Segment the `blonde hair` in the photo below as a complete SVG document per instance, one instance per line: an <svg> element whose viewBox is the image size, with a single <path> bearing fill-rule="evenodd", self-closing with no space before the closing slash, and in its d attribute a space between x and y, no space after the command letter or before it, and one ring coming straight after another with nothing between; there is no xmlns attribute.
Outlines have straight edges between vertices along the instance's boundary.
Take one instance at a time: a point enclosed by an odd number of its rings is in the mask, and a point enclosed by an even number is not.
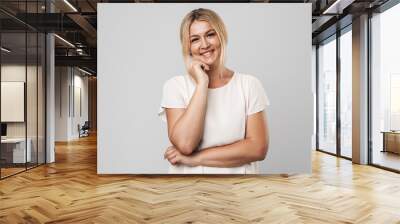
<svg viewBox="0 0 400 224"><path fill-rule="evenodd" d="M182 48L182 52L185 59L190 55L190 27L194 21L204 21L209 23L211 27L215 30L219 39L221 46L221 52L219 60L220 65L225 65L225 53L227 41L227 34L225 26L221 18L213 11L209 9L199 8L190 12L183 18L180 29L180 37Z"/></svg>

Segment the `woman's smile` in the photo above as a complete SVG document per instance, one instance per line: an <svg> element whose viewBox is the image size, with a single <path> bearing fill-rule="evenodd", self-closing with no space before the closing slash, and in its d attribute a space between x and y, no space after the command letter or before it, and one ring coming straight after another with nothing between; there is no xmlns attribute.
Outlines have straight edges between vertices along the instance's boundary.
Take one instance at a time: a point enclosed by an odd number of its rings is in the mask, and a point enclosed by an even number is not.
<svg viewBox="0 0 400 224"><path fill-rule="evenodd" d="M214 51L215 50L210 50L206 51L200 54L203 56L206 57L211 57L213 55Z"/></svg>

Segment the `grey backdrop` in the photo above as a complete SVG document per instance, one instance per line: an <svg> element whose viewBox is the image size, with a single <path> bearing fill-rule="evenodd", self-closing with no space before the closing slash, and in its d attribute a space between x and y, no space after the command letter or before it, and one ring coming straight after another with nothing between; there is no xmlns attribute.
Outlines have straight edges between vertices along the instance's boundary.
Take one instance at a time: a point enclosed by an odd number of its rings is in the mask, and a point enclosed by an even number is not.
<svg viewBox="0 0 400 224"><path fill-rule="evenodd" d="M260 165L262 173L311 173L311 140L313 128L313 100L311 86L311 4L265 4L261 3L245 4L127 4L105 4L98 4L98 167L98 174L159 174L168 172L168 162L162 158L168 145L167 126L157 116L162 94L162 85L172 76L185 74L185 68L182 57L179 36L179 26L184 15L193 9L202 7L214 10L221 16L227 27L228 37L227 66L236 71L254 75L260 79L269 97L271 104L267 110L270 132L270 148L266 159Z"/></svg>

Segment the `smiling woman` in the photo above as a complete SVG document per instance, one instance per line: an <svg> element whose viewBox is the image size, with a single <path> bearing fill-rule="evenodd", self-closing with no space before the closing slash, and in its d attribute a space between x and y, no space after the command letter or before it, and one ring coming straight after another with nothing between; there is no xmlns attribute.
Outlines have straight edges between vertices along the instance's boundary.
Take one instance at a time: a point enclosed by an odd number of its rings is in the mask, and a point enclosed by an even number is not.
<svg viewBox="0 0 400 224"><path fill-rule="evenodd" d="M217 35L215 30L211 27L209 23L204 21L194 21L190 27L190 48L191 56L195 55L196 56L202 59L203 62L210 66L214 64L214 62L218 60L220 56L219 54L221 51L221 43Z"/></svg>
<svg viewBox="0 0 400 224"><path fill-rule="evenodd" d="M265 109L269 102L262 85L254 76L233 71L225 66L225 55L227 40L227 34L225 26L221 18L212 10L200 8L189 12L184 18L181 25L180 34L182 49L188 75L173 77L164 84L163 95L159 115L168 123L168 136L172 145L166 149L164 156L171 165L168 173L233 174L252 174L259 173L258 161L265 160L269 143L269 135Z"/></svg>

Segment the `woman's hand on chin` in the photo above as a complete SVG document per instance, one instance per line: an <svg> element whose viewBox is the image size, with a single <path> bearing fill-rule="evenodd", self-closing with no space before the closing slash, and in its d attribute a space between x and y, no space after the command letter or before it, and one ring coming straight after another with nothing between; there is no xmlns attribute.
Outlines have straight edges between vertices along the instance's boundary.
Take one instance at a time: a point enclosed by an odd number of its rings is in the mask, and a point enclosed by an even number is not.
<svg viewBox="0 0 400 224"><path fill-rule="evenodd" d="M185 62L188 72L192 77L195 81L197 85L204 85L208 87L209 79L209 78L206 72L210 70L210 66L198 59L195 59L191 57L188 57Z"/></svg>
<svg viewBox="0 0 400 224"><path fill-rule="evenodd" d="M164 155L164 159L166 159L173 165L180 165L180 164L189 166L193 167L194 166L198 166L197 162L196 162L194 157L191 155L187 156L183 154L177 149L176 150L175 146L171 146L167 148Z"/></svg>

